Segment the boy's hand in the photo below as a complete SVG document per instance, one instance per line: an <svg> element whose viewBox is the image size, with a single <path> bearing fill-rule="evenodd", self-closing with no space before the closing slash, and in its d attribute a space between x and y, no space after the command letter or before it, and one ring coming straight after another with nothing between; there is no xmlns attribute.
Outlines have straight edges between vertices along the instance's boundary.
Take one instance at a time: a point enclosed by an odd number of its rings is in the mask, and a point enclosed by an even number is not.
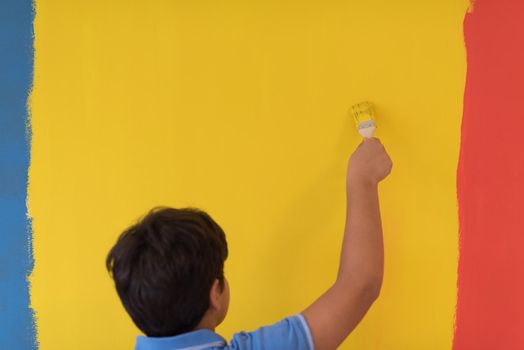
<svg viewBox="0 0 524 350"><path fill-rule="evenodd" d="M365 138L350 157L347 174L347 188L349 189L355 186L359 186L366 184L375 185L388 176L392 168L392 162L384 147L378 138Z"/></svg>

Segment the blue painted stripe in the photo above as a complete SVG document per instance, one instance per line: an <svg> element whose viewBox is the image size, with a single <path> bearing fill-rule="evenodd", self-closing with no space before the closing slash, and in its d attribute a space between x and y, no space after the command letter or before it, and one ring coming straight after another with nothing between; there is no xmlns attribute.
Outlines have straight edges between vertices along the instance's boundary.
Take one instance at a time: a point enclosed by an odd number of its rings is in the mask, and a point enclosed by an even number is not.
<svg viewBox="0 0 524 350"><path fill-rule="evenodd" d="M33 313L29 306L29 294L27 278L33 266L31 239L31 223L27 216L27 208L26 204L28 172L30 157L30 127L27 106L27 99L31 88L33 76L33 24L34 12L32 0L0 0L0 349L36 349L35 332Z"/></svg>

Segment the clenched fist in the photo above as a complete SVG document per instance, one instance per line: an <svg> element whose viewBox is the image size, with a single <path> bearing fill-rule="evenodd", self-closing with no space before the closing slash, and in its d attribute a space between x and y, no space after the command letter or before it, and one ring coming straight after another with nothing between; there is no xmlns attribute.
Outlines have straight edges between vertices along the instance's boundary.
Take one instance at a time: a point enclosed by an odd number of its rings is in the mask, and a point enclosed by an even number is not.
<svg viewBox="0 0 524 350"><path fill-rule="evenodd" d="M350 158L347 173L347 183L348 189L355 186L368 185L376 185L382 180L390 174L392 167L392 162L384 147L378 138L365 138L359 146L355 150Z"/></svg>

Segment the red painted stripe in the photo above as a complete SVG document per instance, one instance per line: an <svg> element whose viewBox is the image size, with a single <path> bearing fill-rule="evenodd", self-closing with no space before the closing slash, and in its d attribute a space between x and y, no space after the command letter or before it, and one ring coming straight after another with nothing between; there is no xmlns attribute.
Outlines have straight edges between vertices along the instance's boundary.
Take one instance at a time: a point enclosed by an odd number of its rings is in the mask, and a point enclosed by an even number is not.
<svg viewBox="0 0 524 350"><path fill-rule="evenodd" d="M457 180L459 207L460 236L456 325L453 350L500 350L524 349L524 80L524 0L477 0L473 12L466 15L464 27L468 64L463 116L461 146Z"/></svg>

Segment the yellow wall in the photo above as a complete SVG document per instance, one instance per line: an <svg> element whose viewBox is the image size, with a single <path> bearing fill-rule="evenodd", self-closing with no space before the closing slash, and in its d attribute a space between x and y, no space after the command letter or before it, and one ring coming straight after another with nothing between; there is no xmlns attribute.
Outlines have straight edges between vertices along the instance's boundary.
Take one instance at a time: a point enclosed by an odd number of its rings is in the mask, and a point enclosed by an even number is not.
<svg viewBox="0 0 524 350"><path fill-rule="evenodd" d="M398 1L382 0L334 1L234 1L36 0L35 83L31 102L33 134L29 208L34 221L35 270L32 276L32 302L37 314L38 337L41 350L74 349L130 349L138 332L124 312L104 268L104 257L120 232L153 205L196 206L207 210L226 230L231 253L225 269L233 291L230 314L218 331L227 337L240 330L250 330L302 310L330 285L335 277L345 215L344 177L347 158L360 139L346 113L351 104L367 98L377 103L379 132L395 163L393 174L381 187L386 253L386 269L382 295L342 349L450 349L456 289L457 231L455 180L465 66L462 24L467 0Z"/></svg>

